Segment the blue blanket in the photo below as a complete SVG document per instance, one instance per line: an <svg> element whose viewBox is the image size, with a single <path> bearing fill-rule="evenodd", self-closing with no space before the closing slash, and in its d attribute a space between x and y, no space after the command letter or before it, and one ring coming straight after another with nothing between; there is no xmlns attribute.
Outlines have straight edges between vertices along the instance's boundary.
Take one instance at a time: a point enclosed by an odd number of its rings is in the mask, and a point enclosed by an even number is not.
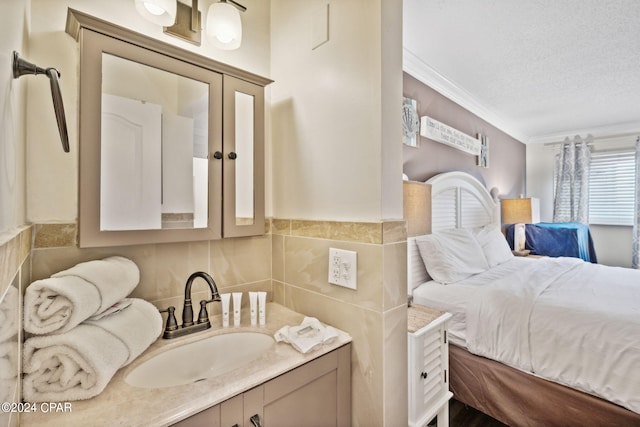
<svg viewBox="0 0 640 427"><path fill-rule="evenodd" d="M526 224L525 230L526 240L526 244L525 248L530 250L531 254L555 257L563 256L580 258L588 262L597 263L597 259L589 228L587 225L579 223L538 223L536 224ZM507 226L506 235L509 244L513 249L513 241L514 225Z"/></svg>

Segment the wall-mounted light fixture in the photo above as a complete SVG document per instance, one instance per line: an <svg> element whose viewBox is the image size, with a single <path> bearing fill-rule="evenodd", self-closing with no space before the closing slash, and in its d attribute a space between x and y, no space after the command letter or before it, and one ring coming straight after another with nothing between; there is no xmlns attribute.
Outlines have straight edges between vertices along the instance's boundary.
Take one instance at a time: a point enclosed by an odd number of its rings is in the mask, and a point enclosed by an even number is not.
<svg viewBox="0 0 640 427"><path fill-rule="evenodd" d="M191 7L177 0L134 0L138 12L146 19L156 24L164 26L164 32L199 46L201 42L201 32L202 24L201 15L198 9L198 0L192 0ZM229 50L237 49L241 45L242 37L242 26L239 11L245 12L247 8L233 0L220 0L209 7L206 18L205 33L214 46L220 49Z"/></svg>

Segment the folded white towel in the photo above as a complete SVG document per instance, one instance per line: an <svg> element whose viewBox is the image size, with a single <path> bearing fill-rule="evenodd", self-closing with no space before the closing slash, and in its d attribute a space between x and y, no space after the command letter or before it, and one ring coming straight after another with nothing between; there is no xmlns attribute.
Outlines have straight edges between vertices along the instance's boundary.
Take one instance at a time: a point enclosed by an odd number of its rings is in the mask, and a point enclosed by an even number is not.
<svg viewBox="0 0 640 427"><path fill-rule="evenodd" d="M105 310L130 294L139 282L140 273L135 263L124 257L115 256L108 258L81 263L67 270L62 271L53 275L49 278L33 282L26 290L24 300L24 330L34 334L61 333L68 331L88 318Z"/></svg>
<svg viewBox="0 0 640 427"><path fill-rule="evenodd" d="M299 326L285 326L279 329L274 335L276 342L285 342L290 344L297 350L302 353L307 353L316 349L322 345L330 342L338 336L337 330L330 326L322 324L318 319L311 317L305 317Z"/></svg>
<svg viewBox="0 0 640 427"><path fill-rule="evenodd" d="M157 307L141 299L131 299L131 305L122 310L95 321L86 321L69 331L61 334L30 337L24 344L24 362L23 395L25 400L30 402L79 400L91 398L102 392L117 370L131 362L159 337L162 329L162 319Z"/></svg>

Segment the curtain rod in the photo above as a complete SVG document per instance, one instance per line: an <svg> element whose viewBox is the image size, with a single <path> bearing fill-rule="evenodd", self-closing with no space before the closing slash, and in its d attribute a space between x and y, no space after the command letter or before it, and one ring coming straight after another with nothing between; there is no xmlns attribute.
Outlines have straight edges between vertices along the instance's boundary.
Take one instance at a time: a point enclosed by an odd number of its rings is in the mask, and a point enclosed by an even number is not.
<svg viewBox="0 0 640 427"><path fill-rule="evenodd" d="M617 139L627 137L640 137L640 132L632 132L630 133L625 133L596 137L589 135L582 140L588 143ZM567 142L565 141L559 141L553 142L544 143L544 146L552 146L561 145ZM569 142L573 141L569 137Z"/></svg>

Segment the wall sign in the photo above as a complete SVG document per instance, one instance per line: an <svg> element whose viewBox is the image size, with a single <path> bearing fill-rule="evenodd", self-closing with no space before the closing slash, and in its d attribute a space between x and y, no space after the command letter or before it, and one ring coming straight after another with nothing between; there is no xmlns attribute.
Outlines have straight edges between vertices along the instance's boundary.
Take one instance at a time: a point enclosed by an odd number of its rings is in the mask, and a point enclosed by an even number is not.
<svg viewBox="0 0 640 427"><path fill-rule="evenodd" d="M461 132L445 124L424 115L421 119L420 135L422 136L458 149L467 153L474 155L480 155L481 151L481 142L477 139Z"/></svg>

